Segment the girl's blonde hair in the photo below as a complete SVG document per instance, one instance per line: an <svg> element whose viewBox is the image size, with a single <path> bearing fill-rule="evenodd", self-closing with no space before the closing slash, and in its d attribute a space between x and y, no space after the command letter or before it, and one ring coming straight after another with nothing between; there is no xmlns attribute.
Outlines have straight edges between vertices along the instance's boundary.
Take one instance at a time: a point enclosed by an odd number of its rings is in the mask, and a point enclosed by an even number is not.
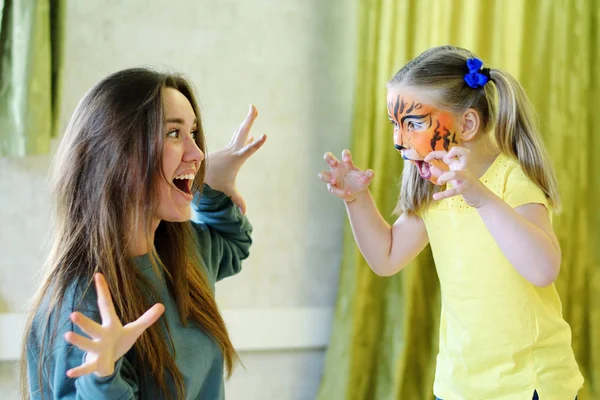
<svg viewBox="0 0 600 400"><path fill-rule="evenodd" d="M405 65L388 83L388 87L403 86L425 90L435 98L437 107L448 110L456 114L461 114L470 108L477 111L481 118L481 133L495 129L494 141L502 153L516 158L527 176L542 189L553 210L559 212L560 202L556 178L553 171L539 131L536 125L536 116L533 107L522 86L509 73L495 69L490 69L490 80L493 84L487 84L480 88L473 88L467 85L463 77L469 72L466 61L470 58L476 58L475 54L465 49L447 45L428 49ZM430 205L433 193L441 189L429 181L421 178L417 168L411 163L406 162L402 176L401 191L395 212L413 215L425 211Z"/></svg>

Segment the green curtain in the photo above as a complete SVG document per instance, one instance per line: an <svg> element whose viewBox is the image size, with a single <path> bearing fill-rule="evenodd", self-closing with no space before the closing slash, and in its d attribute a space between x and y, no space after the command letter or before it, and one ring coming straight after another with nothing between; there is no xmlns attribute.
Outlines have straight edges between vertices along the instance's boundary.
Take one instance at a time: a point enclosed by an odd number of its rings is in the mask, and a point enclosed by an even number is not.
<svg viewBox="0 0 600 400"><path fill-rule="evenodd" d="M64 0L0 0L0 156L20 156L42 154L49 150L51 137L55 136L58 130L60 98L60 73L62 56L64 19Z"/></svg>
<svg viewBox="0 0 600 400"><path fill-rule="evenodd" d="M471 49L492 67L508 70L523 84L538 111L546 142L556 168L565 211L553 221L563 252L562 272L556 284L561 296L565 318L571 325L576 356L586 381L579 399L600 399L600 213L598 209L600 178L593 160L600 160L600 112L592 108L600 103L600 4L597 0L554 1L514 0L358 0L358 65L355 98L354 136L351 148L356 162L361 168L374 168L376 176L371 189L380 210L390 223L395 219L391 214L396 201L402 161L392 146L392 128L387 120L385 84L401 66L427 48L448 43ZM411 265L393 277L379 278L372 273L359 252L347 224L335 317L318 398L322 400L341 399L431 399L437 346L440 304L439 285L429 249L423 252Z"/></svg>

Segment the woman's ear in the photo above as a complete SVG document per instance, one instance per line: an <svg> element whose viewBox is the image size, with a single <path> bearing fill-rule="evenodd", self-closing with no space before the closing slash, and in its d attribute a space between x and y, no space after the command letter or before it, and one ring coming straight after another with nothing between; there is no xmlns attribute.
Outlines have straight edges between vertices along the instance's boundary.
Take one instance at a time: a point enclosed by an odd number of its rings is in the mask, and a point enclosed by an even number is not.
<svg viewBox="0 0 600 400"><path fill-rule="evenodd" d="M462 119L462 126L460 126L460 137L463 141L467 142L474 139L479 131L480 127L480 118L479 113L475 110L470 108L463 114Z"/></svg>

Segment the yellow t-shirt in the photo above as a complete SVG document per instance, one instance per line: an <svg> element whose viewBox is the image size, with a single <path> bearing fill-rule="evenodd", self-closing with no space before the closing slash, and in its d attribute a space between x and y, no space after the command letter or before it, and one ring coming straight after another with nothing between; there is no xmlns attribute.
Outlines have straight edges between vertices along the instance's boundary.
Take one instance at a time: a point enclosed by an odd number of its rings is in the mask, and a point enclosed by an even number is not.
<svg viewBox="0 0 600 400"><path fill-rule="evenodd" d="M554 285L543 288L534 286L517 272L503 254L475 209L467 206L461 195L435 203L422 215L429 237L441 286L442 305L439 338L439 350L434 387L435 395L444 400L530 400L535 389L543 400L573 400L583 383L571 346L571 329L562 317L560 300ZM493 192L514 208L529 203L547 204L547 200L540 188L528 179L517 161L500 154L480 180Z"/></svg>

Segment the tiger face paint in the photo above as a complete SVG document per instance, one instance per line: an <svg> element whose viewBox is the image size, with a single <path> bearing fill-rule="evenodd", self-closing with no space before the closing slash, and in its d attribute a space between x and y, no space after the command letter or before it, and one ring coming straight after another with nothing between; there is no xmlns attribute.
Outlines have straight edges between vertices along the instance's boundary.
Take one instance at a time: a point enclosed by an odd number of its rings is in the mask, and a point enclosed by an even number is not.
<svg viewBox="0 0 600 400"><path fill-rule="evenodd" d="M452 147L459 144L459 135L456 128L456 116L446 111L438 109L432 105L425 102L413 93L402 90L402 94L397 88L389 88L387 99L388 116L394 127L394 146L401 153L403 158L412 162L417 167L422 178L430 180L436 185L437 179L431 174L430 164L444 170L448 170L448 166L440 160L434 160L429 164L422 161L431 151L448 150Z"/></svg>

